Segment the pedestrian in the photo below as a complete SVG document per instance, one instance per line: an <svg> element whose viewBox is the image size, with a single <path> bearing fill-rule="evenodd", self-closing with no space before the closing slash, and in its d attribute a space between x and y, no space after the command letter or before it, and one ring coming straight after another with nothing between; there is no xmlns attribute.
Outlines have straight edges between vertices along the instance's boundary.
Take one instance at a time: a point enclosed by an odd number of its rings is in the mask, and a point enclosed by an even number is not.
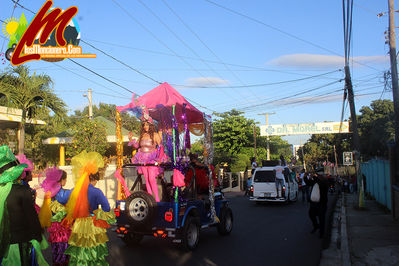
<svg viewBox="0 0 399 266"><path fill-rule="evenodd" d="M4 145L0 147L0 265L6 266L9 265L48 265L41 252L41 244L44 249L47 243L42 237L42 232L38 216L36 212L30 189L21 182L24 169L30 167L26 164L20 164L8 146Z"/></svg>
<svg viewBox="0 0 399 266"><path fill-rule="evenodd" d="M43 228L46 227L49 234L48 242L51 244L52 252L52 261L54 266L68 265L69 256L65 255L64 253L68 246L68 241L71 233L71 229L69 226L65 227L61 223L66 214L66 209L64 205L66 204L69 198L71 191L63 188L67 181L67 173L64 171L55 167L51 167L46 170L46 178L41 185L41 186L46 194L44 202L39 214L39 219Z"/></svg>
<svg viewBox="0 0 399 266"><path fill-rule="evenodd" d="M309 201L308 196L307 189L308 191L307 183L306 185L305 178L306 178L305 171L303 168L299 177L299 181L301 185L302 198L302 202Z"/></svg>
<svg viewBox="0 0 399 266"><path fill-rule="evenodd" d="M99 153L82 151L83 152L73 157L71 161L74 175L78 178L75 186L66 205L67 215L62 224L72 225L72 232L68 242L68 247L65 254L70 256L69 265L109 265L105 258L109 255L106 243L109 240L106 234L106 230L112 224L116 222L114 212L111 211L109 203L101 190L95 187L100 178L98 170L105 166L102 157Z"/></svg>
<svg viewBox="0 0 399 266"><path fill-rule="evenodd" d="M282 189L284 185L284 168L282 165L281 159L279 162L279 165L275 167L276 175L275 179L276 193L277 191L276 197L283 197ZM280 195L279 191L280 189L281 193Z"/></svg>
<svg viewBox="0 0 399 266"><path fill-rule="evenodd" d="M252 176L254 172L257 167L256 159L253 157L251 160L251 174Z"/></svg>
<svg viewBox="0 0 399 266"><path fill-rule="evenodd" d="M321 239L324 235L325 229L325 217L327 208L328 196L328 183L324 175L323 169L318 169L313 177L313 181L311 181L312 185L311 191L309 211L309 216L313 226L311 233L315 233L319 229L319 235ZM318 195L318 200L312 200L312 194L316 192Z"/></svg>

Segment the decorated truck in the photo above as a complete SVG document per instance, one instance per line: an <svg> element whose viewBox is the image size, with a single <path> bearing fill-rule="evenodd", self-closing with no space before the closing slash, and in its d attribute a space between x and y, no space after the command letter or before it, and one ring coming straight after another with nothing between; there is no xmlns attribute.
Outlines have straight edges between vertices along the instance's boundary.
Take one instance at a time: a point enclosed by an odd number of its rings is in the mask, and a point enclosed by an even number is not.
<svg viewBox="0 0 399 266"><path fill-rule="evenodd" d="M192 250L197 247L201 230L212 227L216 228L220 235L228 235L233 229L233 214L228 201L218 187L212 163L213 158L212 125L211 117L200 111L191 104L168 83L164 83L138 98L133 97L131 102L125 106L117 107L117 169L116 176L119 180L118 185L117 202L115 210L117 218L116 234L128 245L137 244L146 236L170 240L175 243L180 243L186 250ZM121 112L131 112L143 121L151 121L157 128L157 133L160 140L157 149L157 158L144 163L136 158L141 155L135 154L129 163L123 164L123 150L121 128ZM190 133L203 138L203 163L190 160L189 154L191 146ZM145 174L145 168L154 167L160 170L156 178L156 194L151 187L151 180ZM139 144L143 142L140 134ZM205 183L207 189L203 190Z"/></svg>

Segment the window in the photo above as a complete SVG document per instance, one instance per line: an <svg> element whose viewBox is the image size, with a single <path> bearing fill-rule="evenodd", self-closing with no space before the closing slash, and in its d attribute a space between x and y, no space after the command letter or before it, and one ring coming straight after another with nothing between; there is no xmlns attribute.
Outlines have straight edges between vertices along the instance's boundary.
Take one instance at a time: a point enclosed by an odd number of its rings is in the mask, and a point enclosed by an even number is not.
<svg viewBox="0 0 399 266"><path fill-rule="evenodd" d="M275 182L275 171L273 170L269 171L256 171L255 173L254 182Z"/></svg>

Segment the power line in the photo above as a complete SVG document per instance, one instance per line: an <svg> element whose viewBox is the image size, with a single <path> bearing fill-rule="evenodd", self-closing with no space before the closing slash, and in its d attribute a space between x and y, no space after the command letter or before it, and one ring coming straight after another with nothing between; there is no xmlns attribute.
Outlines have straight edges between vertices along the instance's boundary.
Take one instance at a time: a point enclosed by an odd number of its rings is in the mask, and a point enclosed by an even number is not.
<svg viewBox="0 0 399 266"><path fill-rule="evenodd" d="M341 56L340 54L336 52L309 41L306 40L287 32L280 29L271 25L267 24L264 22L239 12L227 7L221 5L210 0L203 0L213 5L237 15L245 18L252 21L267 27L279 32L292 38L296 39L300 41L328 52L336 55ZM372 69L377 70L375 68L359 62L355 62L362 65L363 65Z"/></svg>
<svg viewBox="0 0 399 266"><path fill-rule="evenodd" d="M125 14L143 29L148 33L156 40L171 52L176 55L179 59L191 68L191 69L202 77L206 79L206 77L205 77L198 71L188 62L183 58L180 56L163 41L159 38L150 30L142 23L137 19L133 16L131 14L128 10L121 5L115 0L112 0ZM226 94L235 100L237 100L232 97L233 96Z"/></svg>
<svg viewBox="0 0 399 266"><path fill-rule="evenodd" d="M280 85L280 84L296 82L310 79L326 75L341 71L343 70L341 69L337 69L339 70L336 70L321 74L307 77L298 79L269 83L255 84L245 85L239 86L241 85L233 86L219 86L215 87L203 86L194 86L175 84L171 84L171 85L187 87L202 88L241 88L258 87L276 85Z"/></svg>
<svg viewBox="0 0 399 266"><path fill-rule="evenodd" d="M125 87L107 78L100 74L79 63L70 58L68 58L69 60L75 64L79 65L80 66L90 72L100 77L117 86L131 93L133 93L134 92Z"/></svg>
<svg viewBox="0 0 399 266"><path fill-rule="evenodd" d="M102 50L83 40L80 41L88 45L94 49L100 52L116 61L132 70L141 75L153 81L158 84L160 84L162 83L158 81L151 77L136 69L123 62L118 59L114 57Z"/></svg>
<svg viewBox="0 0 399 266"><path fill-rule="evenodd" d="M192 28L188 26L188 24L184 22L182 18L169 6L165 0L162 0L162 1L167 7L179 20L200 42L204 45L211 54L213 54L216 59L225 66L226 69L241 83L243 83L239 77L223 62L222 61L212 49L206 44Z"/></svg>
<svg viewBox="0 0 399 266"><path fill-rule="evenodd" d="M244 110L260 106L262 106L278 101L276 100L280 100L292 98L299 95L314 91L325 87L329 86L338 82L340 82L343 80L339 80L337 81L331 82L327 84L320 86L316 88L314 88L297 93L293 95L284 97L279 99L266 102L258 104L257 104L250 106L244 107L237 110Z"/></svg>
<svg viewBox="0 0 399 266"><path fill-rule="evenodd" d="M78 76L93 83L105 88L114 92L124 97L124 98L128 97L124 95L117 91L113 90L112 89L107 87L102 84L92 80L84 76L77 73L66 68L62 66L57 64L58 63L52 63L55 65L60 68L65 70Z"/></svg>

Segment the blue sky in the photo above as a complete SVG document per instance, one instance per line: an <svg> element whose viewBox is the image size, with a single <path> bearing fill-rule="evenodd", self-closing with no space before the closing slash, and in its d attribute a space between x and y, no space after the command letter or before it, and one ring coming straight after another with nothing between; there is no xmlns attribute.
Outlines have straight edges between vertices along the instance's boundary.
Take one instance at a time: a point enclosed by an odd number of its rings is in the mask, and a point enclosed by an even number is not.
<svg viewBox="0 0 399 266"><path fill-rule="evenodd" d="M259 113L276 112L268 118L270 124L340 121L341 116L343 88L344 45L343 36L342 1L254 1L237 0L233 1L199 0L195 1L139 0L128 1L116 0L99 1L54 1L54 7L67 8L75 4L79 9L76 18L79 24L82 39L135 69L160 82L168 82L199 109L207 113L228 111L234 108L244 112L246 117L265 125L265 117ZM388 11L388 1L354 1L351 54L351 71L356 98L355 103L357 110L377 99L392 99L392 91L384 91L384 72L390 69L388 46L385 42L384 32L388 26L388 16L376 17L379 13ZM55 83L55 91L66 103L71 111L84 108L88 100L81 95L90 87L93 91L93 101L124 105L129 102L132 93L91 73L67 60L58 63L38 62L28 62L31 70L50 75ZM81 64L141 96L158 84L81 42L84 53L97 53L97 59L75 59ZM2 0L0 19L5 20L11 17L14 5L11 0ZM22 0L18 2L28 9L37 12L45 2ZM18 18L23 12L29 21L33 17L32 13L17 5L13 16ZM295 145L306 140L306 136L286 138ZM345 107L345 119L349 118L349 107ZM9 66L8 62L0 65L0 71ZM0 44L5 40L1 37Z"/></svg>

